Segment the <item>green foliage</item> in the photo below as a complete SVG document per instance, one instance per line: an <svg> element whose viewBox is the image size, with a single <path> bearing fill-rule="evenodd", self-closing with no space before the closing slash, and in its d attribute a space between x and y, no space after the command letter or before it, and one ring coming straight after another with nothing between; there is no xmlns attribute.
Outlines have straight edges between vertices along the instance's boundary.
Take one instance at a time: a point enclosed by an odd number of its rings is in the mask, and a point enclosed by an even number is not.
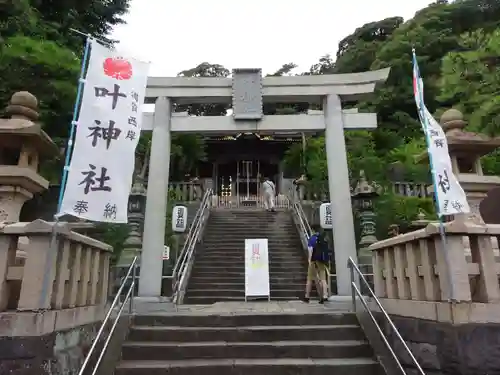
<svg viewBox="0 0 500 375"><path fill-rule="evenodd" d="M390 225L395 224L399 226L402 232L408 228L412 221L416 220L418 214L423 211L427 219L436 219L433 199L428 198L408 197L395 195L390 192L386 192L379 197L374 202L374 207L377 214L377 237L380 239L386 238L388 233L388 229Z"/></svg>
<svg viewBox="0 0 500 375"><path fill-rule="evenodd" d="M372 132L346 132L346 142L351 180L354 184L360 170L364 170L369 180L376 181L390 192L390 179L408 182L430 182L429 166L425 163L417 163L416 157L427 152L413 96L411 50L415 48L425 89L425 103L432 113L441 113L452 106L462 110L469 120L471 130L494 134L500 133L500 12L500 0L458 0L453 2L438 1L419 11L414 18L404 23L399 16L369 23L358 28L339 43L336 61L330 56L323 56L306 74L349 73L391 67L388 81L378 89L373 97L356 105L360 110L377 112L378 116L378 128ZM420 209L432 215L434 211L433 202L427 199L399 197L386 193L377 201L378 223L380 231L379 238L384 238L389 224L398 224L402 226L415 218ZM306 157L310 186L324 185L327 177L323 136L307 140ZM299 174L302 146L296 145L290 148L284 160L287 170ZM500 152L496 151L482 158L484 173L500 174Z"/></svg>
<svg viewBox="0 0 500 375"><path fill-rule="evenodd" d="M111 261L114 265L118 260L124 247L124 244L128 237L130 232L130 227L126 224L120 224L98 223L95 229L95 234L91 235L94 238L112 246L113 248L113 253Z"/></svg>
<svg viewBox="0 0 500 375"><path fill-rule="evenodd" d="M500 134L500 27L488 34L482 28L462 35L459 40L461 50L450 52L443 58L441 70L442 75L441 82L441 90L439 98L443 103L450 103L469 116L471 129L494 135Z"/></svg>

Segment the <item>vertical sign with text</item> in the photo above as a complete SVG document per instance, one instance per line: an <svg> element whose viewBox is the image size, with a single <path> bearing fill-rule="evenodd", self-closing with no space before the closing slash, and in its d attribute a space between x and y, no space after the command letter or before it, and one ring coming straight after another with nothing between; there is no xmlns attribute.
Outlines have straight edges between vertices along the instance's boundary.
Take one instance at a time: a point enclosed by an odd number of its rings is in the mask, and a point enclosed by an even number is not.
<svg viewBox="0 0 500 375"><path fill-rule="evenodd" d="M101 222L126 223L128 200L132 182L135 160L135 150L140 136L142 116L141 106L144 101L149 64L130 58L124 57L92 40L90 59L88 67L78 121L73 154L69 167L68 178L59 215L67 214L84 219Z"/></svg>
<svg viewBox="0 0 500 375"><path fill-rule="evenodd" d="M245 297L257 297L270 296L269 264L268 243L268 239L245 239Z"/></svg>

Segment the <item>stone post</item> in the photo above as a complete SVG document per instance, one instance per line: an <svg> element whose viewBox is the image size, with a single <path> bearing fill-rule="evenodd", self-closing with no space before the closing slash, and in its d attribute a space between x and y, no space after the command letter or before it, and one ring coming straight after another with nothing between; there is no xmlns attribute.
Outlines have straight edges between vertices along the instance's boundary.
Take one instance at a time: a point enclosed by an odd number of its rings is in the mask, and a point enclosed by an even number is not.
<svg viewBox="0 0 500 375"><path fill-rule="evenodd" d="M347 266L349 256L357 263L356 243L352 210L349 175L346 150L342 109L341 101L339 95L329 95L325 98L323 109L324 109L326 126L325 137L325 143L327 155L329 189L331 206L333 218L333 225L337 287L338 295L345 296L351 295L351 287L350 272Z"/></svg>
<svg viewBox="0 0 500 375"><path fill-rule="evenodd" d="M147 198L145 216L143 243L141 258L141 268L139 286L139 297L148 297L157 298L161 297L162 265L163 267L162 256L164 248L164 244L167 209L171 140L170 124L171 120L171 102L169 98L159 97L156 102L153 129L153 133L148 180Z"/></svg>

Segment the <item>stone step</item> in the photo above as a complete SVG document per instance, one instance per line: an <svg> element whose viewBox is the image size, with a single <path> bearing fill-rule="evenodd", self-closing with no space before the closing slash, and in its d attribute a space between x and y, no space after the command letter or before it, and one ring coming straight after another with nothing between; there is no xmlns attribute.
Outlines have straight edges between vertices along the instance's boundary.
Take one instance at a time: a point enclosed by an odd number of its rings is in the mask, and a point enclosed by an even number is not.
<svg viewBox="0 0 500 375"><path fill-rule="evenodd" d="M296 228L290 225L282 226L284 225L277 226L273 224L267 224L247 222L244 222L236 224L226 223L214 224L212 223L208 224L206 228L212 230L219 230L224 233L230 233L234 232L239 233L244 233L245 229L250 233L256 233L260 232L271 233L278 233L282 232L287 233L294 230Z"/></svg>
<svg viewBox="0 0 500 375"><path fill-rule="evenodd" d="M183 303L187 305L210 305L221 302L232 302L245 303L245 297L235 297L219 296L215 294L214 295L208 296L191 297L187 295L184 298ZM262 302L275 301L298 302L302 297L304 293L297 292L297 296L287 297L262 296L256 297L248 297L247 300L249 302ZM317 297L317 293L312 291L311 297L313 302Z"/></svg>
<svg viewBox="0 0 500 375"><path fill-rule="evenodd" d="M242 251L234 252L229 252L225 254L218 251L207 251L196 254L196 261L202 262L203 260L208 262L213 261L241 262L245 262L245 255ZM274 262L281 262L279 261L288 262L297 262L306 264L305 256L299 253L295 253L277 252L273 251L273 252L269 254L269 261Z"/></svg>
<svg viewBox="0 0 500 375"><path fill-rule="evenodd" d="M199 252L197 250L197 256L207 255L218 256L231 256L235 257L237 256L244 257L245 253L244 245L240 244L231 246L221 244L223 245L210 246L206 247L200 247ZM281 247L275 246L277 247L270 247L268 252L269 256L275 256L279 257L286 256L296 256L305 257L305 253L301 251L298 246Z"/></svg>
<svg viewBox="0 0 500 375"><path fill-rule="evenodd" d="M245 244L244 240L240 241L232 240L226 241L204 241L199 246L199 253L206 253L204 252L229 254L227 253L244 255L245 251ZM268 243L268 254L288 254L295 255L304 253L301 244L297 241L284 240L271 243Z"/></svg>
<svg viewBox="0 0 500 375"><path fill-rule="evenodd" d="M277 358L341 358L372 357L372 349L366 341L308 341L273 341L251 342L227 342L223 341L199 342L128 342L123 345L121 357L125 360L146 360L150 361L169 360L177 360L181 358L185 360L208 359L223 359L252 358L266 359Z"/></svg>
<svg viewBox="0 0 500 375"><path fill-rule="evenodd" d="M200 276L209 272L213 272L221 274L224 273L239 273L243 275L245 274L245 268L243 264L239 265L231 264L216 264L208 266L200 266L195 264L192 271L192 276ZM269 271L270 275L277 273L289 273L302 275L305 277L308 270L304 267L299 265L287 267L282 265L275 265L271 264L269 267Z"/></svg>
<svg viewBox="0 0 500 375"><path fill-rule="evenodd" d="M285 243L289 246L294 244L294 247L301 247L301 243L300 240L289 236L277 237L279 236L265 236L261 235L249 236L244 235L238 236L225 236L221 234L219 236L215 236L211 238L204 237L202 244L222 244L226 243L231 244L236 244L240 246L244 245L245 239L258 238L263 238L268 240L268 246L279 245Z"/></svg>
<svg viewBox="0 0 500 375"><path fill-rule="evenodd" d="M205 281L203 278L201 281L197 279L191 279L191 282L189 284L189 288L195 290L214 289L218 288L223 289L232 289L245 290L245 284L244 280L240 280L228 282L214 282L210 280ZM304 279L302 283L298 283L276 282L271 281L271 290L304 290L306 285L304 276Z"/></svg>
<svg viewBox="0 0 500 375"><path fill-rule="evenodd" d="M327 359L285 358L281 359L275 358L273 359L213 359L191 360L161 361L124 361L117 367L115 375L165 375L192 375L196 374L211 375L248 375L263 374L284 375L297 374L332 375L369 375L382 374L380 367L374 360L365 358L339 358Z"/></svg>
<svg viewBox="0 0 500 375"><path fill-rule="evenodd" d="M234 260L225 258L220 258L217 263L212 259L200 258L202 259L196 259L195 262L194 267L211 267L216 266L241 267L245 267L245 263L243 259L238 260ZM306 260L298 259L286 259L284 258L280 259L271 258L269 261L269 267L282 267L286 268L290 267L292 268L296 267L300 267L300 269L305 269Z"/></svg>
<svg viewBox="0 0 500 375"><path fill-rule="evenodd" d="M190 287L187 291L186 296L190 298L191 297L209 297L215 295L222 297L244 297L244 288L231 289L227 289L217 288L211 290L203 289L194 289ZM272 298L289 298L293 299L302 297L303 292L301 289L297 290L277 289L273 289L271 288L270 292Z"/></svg>
<svg viewBox="0 0 500 375"><path fill-rule="evenodd" d="M272 233L278 233L283 232L287 233L295 229L296 227L292 225L287 225L279 224L279 225L257 222L244 221L237 223L208 223L206 228L212 230L220 230L226 233L236 232L240 233L244 231L245 229L249 231L249 233L261 232Z"/></svg>
<svg viewBox="0 0 500 375"><path fill-rule="evenodd" d="M190 283L197 284L202 284L206 285L212 283L215 285L218 285L230 283L244 284L245 280L245 276L244 273L232 276L220 275L211 272L209 276L205 276L205 274L200 272L196 273L193 272L191 276ZM296 284L305 283L306 277L306 271L299 275L289 275L277 276L274 274L270 274L270 280L271 284L290 285Z"/></svg>
<svg viewBox="0 0 500 375"><path fill-rule="evenodd" d="M332 335L330 338L313 338L320 340L339 340L339 332L343 335L348 334L354 327L361 333L356 315L352 313L333 313L329 311L321 310L318 312L302 314L296 313L258 313L220 314L214 313L204 314L180 313L169 315L139 315L134 317L133 325L136 329L153 330L163 328L174 331L182 330L183 325L188 332L196 329L192 327L200 327L202 330L216 332L218 328L222 327L227 330L242 328L251 332L270 330L281 332L282 334L286 331L285 326L297 331L301 328L312 328L318 331L322 327ZM343 339L359 340L358 336L350 336ZM144 341L144 339L133 337L130 341ZM182 341L174 338L166 338L165 341ZM343 326L348 326L348 331L341 330ZM153 341L164 341L163 339L153 339ZM218 341L229 341L225 340L218 339ZM282 339L272 341L282 341Z"/></svg>
<svg viewBox="0 0 500 375"><path fill-rule="evenodd" d="M243 280L245 279L245 274L244 267L235 270L231 269L222 271L220 267L201 268L199 270L195 265L191 274L191 278L195 278L199 277L206 278L216 278L233 279L235 280L239 278ZM277 271L270 273L270 279L273 280L277 279L286 280L296 280L299 278L306 278L306 270L305 268L299 272Z"/></svg>
<svg viewBox="0 0 500 375"><path fill-rule="evenodd" d="M200 251L196 256L196 261L207 260L217 260L224 259L238 261L243 261L245 258L245 254L244 250L239 249L236 251L231 251L225 252L218 249L200 249ZM280 251L272 250L274 251L269 252L269 256L270 260L276 260L278 261L282 259L284 260L288 259L292 260L299 261L305 260L305 254L301 254L300 252L294 252L282 250Z"/></svg>
<svg viewBox="0 0 500 375"><path fill-rule="evenodd" d="M196 268L203 267L201 268L214 267L238 267L243 269L244 271L245 263L243 259L233 260L234 259L215 258L211 259L203 258L195 261L194 266ZM280 259L273 258L268 261L269 266L274 268L279 267L284 268L288 267L295 268L299 268L305 271L306 269L306 261L302 259L289 259L284 258Z"/></svg>

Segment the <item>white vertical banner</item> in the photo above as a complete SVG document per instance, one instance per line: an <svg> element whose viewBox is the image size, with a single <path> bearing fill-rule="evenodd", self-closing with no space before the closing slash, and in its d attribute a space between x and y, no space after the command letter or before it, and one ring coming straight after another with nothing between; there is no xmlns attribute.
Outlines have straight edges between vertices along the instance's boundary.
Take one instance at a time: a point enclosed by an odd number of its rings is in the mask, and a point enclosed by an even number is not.
<svg viewBox="0 0 500 375"><path fill-rule="evenodd" d="M245 297L260 297L265 296L270 297L269 261L268 246L268 239L245 239Z"/></svg>
<svg viewBox="0 0 500 375"><path fill-rule="evenodd" d="M425 105L423 105L423 115L425 119L423 126L428 138L428 152L431 158L435 184L437 200L439 204L439 215L451 215L470 212L470 208L467 199L467 197L452 169L451 159L449 155L448 146L445 132L440 125L429 112Z"/></svg>
<svg viewBox="0 0 500 375"><path fill-rule="evenodd" d="M129 195L132 183L135 160L135 150L141 133L142 110L147 82L149 63L129 58L92 40L90 56L79 115L76 126L76 133L72 158L69 166L67 182L59 215L67 214L84 219L101 222L127 223L127 210Z"/></svg>

